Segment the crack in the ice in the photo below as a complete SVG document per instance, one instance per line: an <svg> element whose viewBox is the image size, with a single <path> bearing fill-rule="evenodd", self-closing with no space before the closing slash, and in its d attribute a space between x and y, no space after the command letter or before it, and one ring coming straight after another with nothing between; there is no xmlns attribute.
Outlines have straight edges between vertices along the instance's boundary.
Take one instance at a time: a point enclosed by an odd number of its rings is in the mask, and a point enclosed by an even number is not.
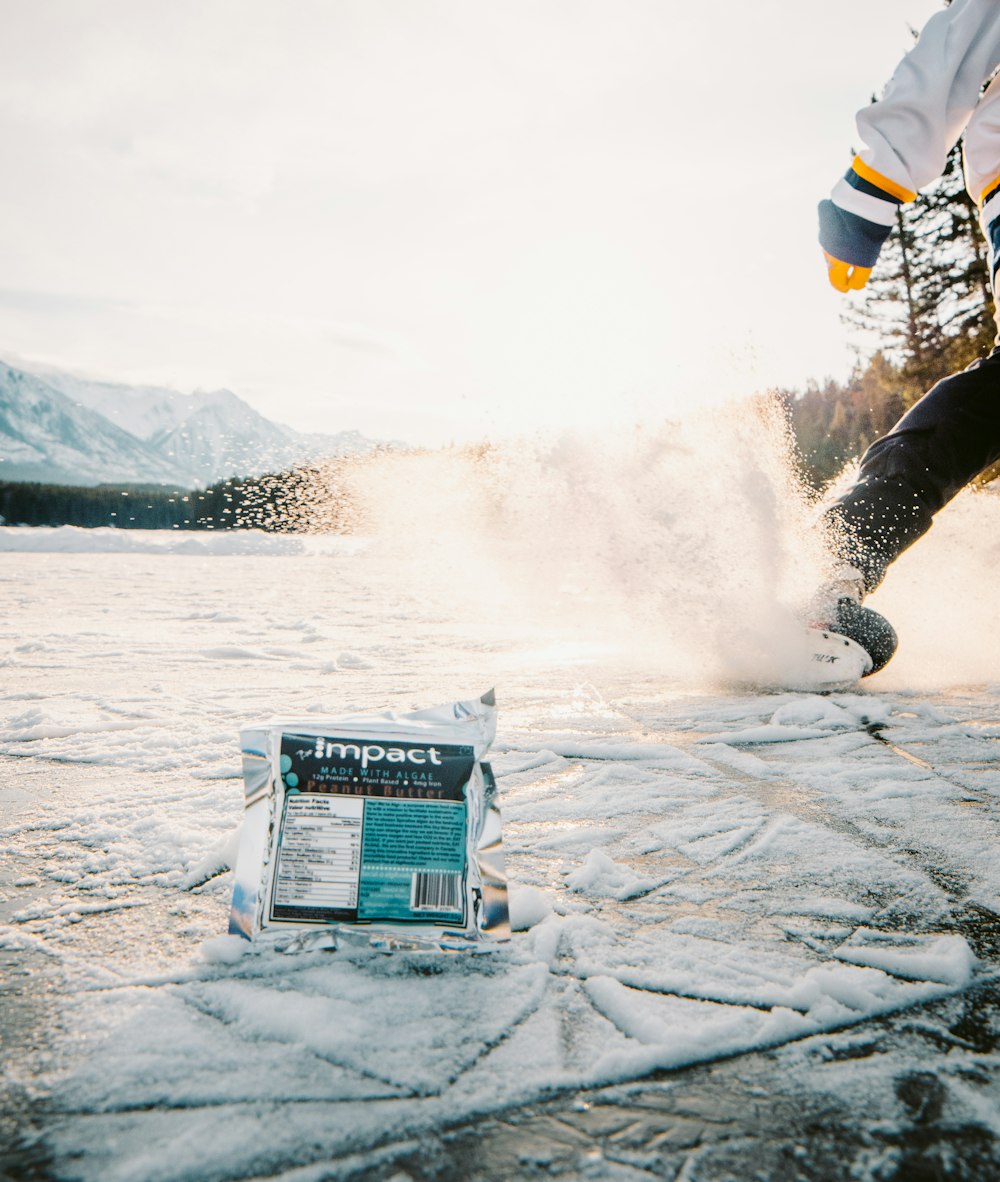
<svg viewBox="0 0 1000 1182"><path fill-rule="evenodd" d="M778 1004L783 1008L807 1012L785 1002L766 1003L720 996L694 990L688 991L664 987L632 978L620 970L605 968L592 972L577 973L568 969L550 968L550 973L554 976L572 980L581 985L593 978L608 977L637 992L688 1000L709 1002L730 1007L744 1007L770 1013ZM587 999L593 1009L603 1018L621 1030L620 1026L596 1007L591 999Z"/></svg>
<svg viewBox="0 0 1000 1182"><path fill-rule="evenodd" d="M925 851L902 847L890 839L880 839L845 818L835 816L817 802L809 801L810 805L826 825L865 846L891 854L903 854L906 859L916 862L922 872L955 903L964 903L965 886L955 874L944 871L932 864ZM908 762L927 771L936 778L967 795L970 790L943 775L927 761L905 750L876 732L880 729L880 724L869 724L863 729L880 747L890 750ZM720 769L718 761L705 758L718 770L729 773L730 777L767 805L773 805L767 794L760 791L761 786L767 786L768 781L760 781L735 769L727 769L724 763ZM798 807L786 798L780 802L787 811L810 823L817 823L817 816L806 816L807 810ZM776 777L787 778L786 770L757 754L761 762L774 770Z"/></svg>
<svg viewBox="0 0 1000 1182"><path fill-rule="evenodd" d="M257 1096L191 1100L182 1098L172 1100L169 1111L197 1112L202 1110L211 1112L221 1108L241 1109L247 1106L259 1107L262 1103L285 1105L327 1105L352 1104L356 1102L373 1103L391 1103L414 1098L407 1095L362 1095L339 1098L321 1097L265 1097ZM50 1102L47 1111L54 1116L99 1120L104 1117L137 1115L143 1113L164 1111L162 1102L153 1100L145 1103L114 1105L98 1108L58 1106Z"/></svg>
<svg viewBox="0 0 1000 1182"><path fill-rule="evenodd" d="M417 1096L422 1094L382 1074L341 1060L332 1053L305 1045L299 1039L258 1031L253 1034L252 1040L283 1047L294 1045L307 1055L319 1061L341 1069L361 1079L384 1085L396 1091L395 1099ZM238 1025L240 1019L230 1017L206 1001L186 994L180 989L176 989L175 993L185 1005L196 1013L226 1028Z"/></svg>

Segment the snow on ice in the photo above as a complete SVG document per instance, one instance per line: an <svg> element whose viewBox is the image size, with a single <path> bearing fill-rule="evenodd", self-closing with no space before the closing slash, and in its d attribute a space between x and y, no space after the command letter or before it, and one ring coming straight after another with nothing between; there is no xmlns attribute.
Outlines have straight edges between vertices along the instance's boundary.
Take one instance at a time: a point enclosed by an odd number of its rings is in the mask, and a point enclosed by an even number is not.
<svg viewBox="0 0 1000 1182"><path fill-rule="evenodd" d="M578 442L538 458L501 454L483 474L471 460L389 458L369 491L379 511L367 539L2 529L6 614L0 635L0 948L22 954L58 993L58 1020L48 1053L25 1052L0 1064L6 1086L53 1098L42 1136L58 1175L105 1181L293 1176L289 1171L382 1148L479 1114L843 1028L963 989L997 970L973 950L956 914L970 904L999 911L997 641L983 622L998 606L994 578L977 580L1000 539L1000 500L967 495L879 593L903 638L900 658L855 694L754 694L733 685L812 570L807 507L789 495L767 416L727 431L718 478L703 478L704 436L604 442L602 467ZM492 760L500 783L515 937L502 952L472 957L313 951L286 955L225 936L230 874L242 814L237 729L252 717L429 706L497 686L501 722ZM466 485L475 491L475 513L454 509ZM940 570L946 559L970 574L969 582Z"/></svg>

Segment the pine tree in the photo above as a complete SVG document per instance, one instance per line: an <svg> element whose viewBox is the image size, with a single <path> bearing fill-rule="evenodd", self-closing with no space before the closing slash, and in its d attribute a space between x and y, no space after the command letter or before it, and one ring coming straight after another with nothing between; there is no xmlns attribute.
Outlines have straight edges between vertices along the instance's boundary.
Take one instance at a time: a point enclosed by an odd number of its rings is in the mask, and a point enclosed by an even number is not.
<svg viewBox="0 0 1000 1182"><path fill-rule="evenodd" d="M943 376L964 367L990 350L994 335L993 304L985 243L979 230L977 206L964 188L960 144L950 151L942 176L910 205L898 209L895 230L888 240L860 302L843 319L877 338L880 348L899 369L906 389L899 391L907 405Z"/></svg>
<svg viewBox="0 0 1000 1182"><path fill-rule="evenodd" d="M951 370L962 368L989 350L994 339L993 303L986 246L980 231L977 205L965 189L960 146L956 146L949 154L942 177L918 200L922 241L928 254L926 296L935 303L941 355L936 360Z"/></svg>

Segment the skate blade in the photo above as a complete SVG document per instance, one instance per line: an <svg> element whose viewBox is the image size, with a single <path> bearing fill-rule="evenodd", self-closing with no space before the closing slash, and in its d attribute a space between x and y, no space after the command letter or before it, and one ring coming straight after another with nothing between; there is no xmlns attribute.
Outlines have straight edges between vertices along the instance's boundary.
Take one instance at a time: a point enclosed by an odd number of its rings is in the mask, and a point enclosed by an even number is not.
<svg viewBox="0 0 1000 1182"><path fill-rule="evenodd" d="M840 634L816 627L800 627L776 640L767 653L757 653L751 669L744 676L734 675L731 679L732 687L752 691L825 693L851 689L872 670L873 662L866 650L856 642Z"/></svg>
<svg viewBox="0 0 1000 1182"><path fill-rule="evenodd" d="M818 692L850 688L872 670L873 662L867 651L855 641L837 633L817 628L805 628L802 632L800 651L789 665L786 675L781 678L785 689Z"/></svg>

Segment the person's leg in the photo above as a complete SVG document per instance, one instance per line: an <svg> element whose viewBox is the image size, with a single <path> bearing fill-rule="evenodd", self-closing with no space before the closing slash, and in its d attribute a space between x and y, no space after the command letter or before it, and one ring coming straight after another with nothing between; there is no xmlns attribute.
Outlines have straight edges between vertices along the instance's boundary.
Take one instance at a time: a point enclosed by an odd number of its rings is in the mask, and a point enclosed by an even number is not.
<svg viewBox="0 0 1000 1182"><path fill-rule="evenodd" d="M838 556L862 572L867 593L881 582L889 563L930 528L934 514L986 467L1000 458L1000 346L987 357L938 383L904 415L889 434L875 442L864 455L856 484L826 511Z"/></svg>

